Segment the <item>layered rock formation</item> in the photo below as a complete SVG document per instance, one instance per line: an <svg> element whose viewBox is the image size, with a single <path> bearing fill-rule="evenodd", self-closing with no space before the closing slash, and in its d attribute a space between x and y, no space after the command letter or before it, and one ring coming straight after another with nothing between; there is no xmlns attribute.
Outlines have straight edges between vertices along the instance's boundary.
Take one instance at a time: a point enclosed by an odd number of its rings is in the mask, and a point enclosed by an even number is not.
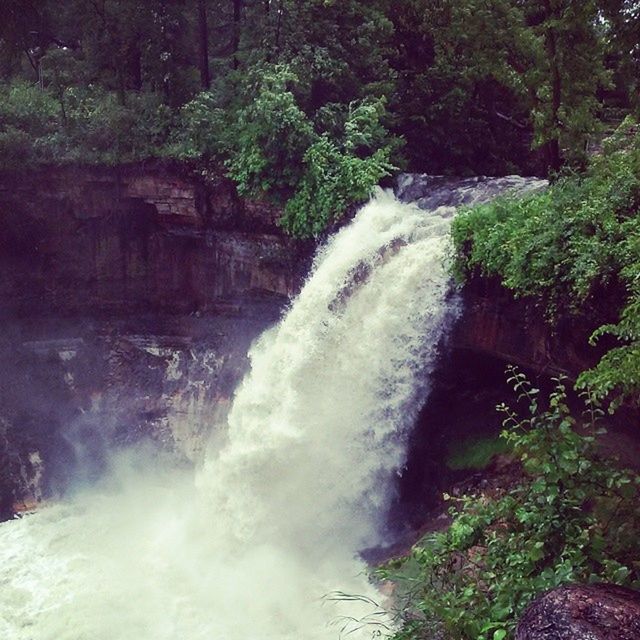
<svg viewBox="0 0 640 640"><path fill-rule="evenodd" d="M62 313L161 310L173 312L207 311L245 295L262 293L286 296L297 286L304 247L284 237L275 226L279 211L269 204L240 200L230 182L222 178L205 180L179 165L155 163L107 168L68 167L0 175L0 314Z"/></svg>
<svg viewBox="0 0 640 640"><path fill-rule="evenodd" d="M152 439L184 461L198 459L216 421L222 419L229 397L247 365L246 356L250 342L279 317L280 311L299 286L305 272L310 247L286 238L275 225L279 212L271 205L239 199L232 184L222 178L206 180L181 165L153 163L110 168L68 167L0 175L0 350L5 367L0 383L0 512L9 515L15 503L28 503L67 489L71 478L90 481L107 463L111 445Z"/></svg>

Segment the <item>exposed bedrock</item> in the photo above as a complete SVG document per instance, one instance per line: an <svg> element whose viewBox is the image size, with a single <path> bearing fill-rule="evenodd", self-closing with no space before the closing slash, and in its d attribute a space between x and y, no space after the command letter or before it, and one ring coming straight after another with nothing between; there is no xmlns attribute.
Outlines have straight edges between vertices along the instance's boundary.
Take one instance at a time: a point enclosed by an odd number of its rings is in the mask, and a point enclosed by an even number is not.
<svg viewBox="0 0 640 640"><path fill-rule="evenodd" d="M279 211L267 203L239 199L232 184L223 178L206 181L182 166L156 162L116 167L64 167L0 175L0 313L11 314L99 312L162 310L174 313L214 310L246 295L264 294L286 297L297 287L309 248L285 237L276 226Z"/></svg>
<svg viewBox="0 0 640 640"><path fill-rule="evenodd" d="M0 516L10 514L13 508L29 508L29 503L62 493L80 484L96 480L111 462L111 453L121 447L154 442L154 448L168 452L177 464L197 462L203 456L217 423L224 424L230 398L248 365L247 352L252 341L280 316L280 304L263 302L256 306L243 305L243 315L163 316L136 315L129 318L38 318L4 323L0 335L0 358L4 364L0 382Z"/></svg>
<svg viewBox="0 0 640 640"><path fill-rule="evenodd" d="M563 375L574 378L582 371L595 365L602 353L602 346L596 347L589 344L589 337L596 328L612 318L577 318L552 324L544 317L544 310L530 301L516 299L497 282L482 279L478 279L465 286L462 292L464 303L464 312L453 332L451 342L455 347L486 355L550 376Z"/></svg>
<svg viewBox="0 0 640 640"><path fill-rule="evenodd" d="M239 199L230 181L220 178L206 182L180 165L156 162L116 167L70 167L0 175L0 314L6 317L44 315L128 315L144 313L242 315L248 301L268 299L282 305L298 290L308 265L312 246L286 238L277 227L278 210L269 204ZM539 311L522 301L516 301L494 283L480 282L465 288L465 312L453 336L453 345L491 355L537 370L574 374L595 361L597 353L586 344L591 324L550 328ZM415 201L423 208L466 205L486 201L505 191L520 193L544 187L546 181L515 176L494 179L481 177L458 179L404 173L397 178L396 191L400 199Z"/></svg>

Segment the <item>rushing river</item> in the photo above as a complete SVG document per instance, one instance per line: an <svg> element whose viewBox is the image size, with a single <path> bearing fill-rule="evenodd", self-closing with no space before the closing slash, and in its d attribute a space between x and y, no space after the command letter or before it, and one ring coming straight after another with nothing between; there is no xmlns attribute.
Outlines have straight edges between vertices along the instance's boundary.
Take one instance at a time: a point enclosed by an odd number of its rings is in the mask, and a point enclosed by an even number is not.
<svg viewBox="0 0 640 640"><path fill-rule="evenodd" d="M406 435L428 390L428 379L443 335L458 307L449 289L446 267L451 208L426 212L381 192L319 250L306 285L278 325L264 334L250 351L251 369L235 393L225 436L195 473L169 469L153 456L134 451L114 462L112 473L100 485L29 516L0 524L0 638L7 640L306 640L337 637L348 616L383 622L371 604L322 598L336 590L380 599L368 580L358 550L385 542L385 515L397 473L404 463ZM370 637L373 626L356 631L351 637Z"/></svg>

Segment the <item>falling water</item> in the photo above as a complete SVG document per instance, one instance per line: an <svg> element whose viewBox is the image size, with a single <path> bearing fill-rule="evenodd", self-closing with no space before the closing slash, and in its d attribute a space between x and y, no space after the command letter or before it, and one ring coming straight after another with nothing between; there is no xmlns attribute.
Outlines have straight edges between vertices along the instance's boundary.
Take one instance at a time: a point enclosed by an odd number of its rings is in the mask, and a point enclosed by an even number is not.
<svg viewBox="0 0 640 640"><path fill-rule="evenodd" d="M376 598L357 550L385 542L385 512L392 495L393 477L403 466L406 435L425 396L437 350L457 305L449 290L446 264L451 208L425 212L381 192L319 251L307 284L279 324L264 334L250 352L251 370L237 390L229 415L226 439L210 451L195 480L187 471L170 471L153 457L135 451L114 463L113 474L100 486L29 516L0 525L0 637L6 640L309 640L337 637L344 616L360 617L372 613L369 605L322 600L322 596L337 589Z"/></svg>

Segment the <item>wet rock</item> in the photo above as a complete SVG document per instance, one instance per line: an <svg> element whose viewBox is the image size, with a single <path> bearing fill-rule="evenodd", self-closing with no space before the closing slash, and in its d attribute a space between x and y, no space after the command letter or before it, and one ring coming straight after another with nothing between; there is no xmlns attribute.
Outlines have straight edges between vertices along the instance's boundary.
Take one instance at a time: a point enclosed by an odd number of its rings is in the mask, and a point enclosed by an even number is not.
<svg viewBox="0 0 640 640"><path fill-rule="evenodd" d="M582 371L595 365L602 354L602 345L591 346L588 338L598 326L615 320L605 315L578 316L564 319L551 325L545 316L543 308L526 299L517 299L496 280L477 278L467 283L462 290L464 310L459 322L452 332L451 344L457 348L492 357L547 375L567 375L573 379Z"/></svg>
<svg viewBox="0 0 640 640"><path fill-rule="evenodd" d="M516 640L638 640L640 636L640 592L608 584L570 585L557 588L539 597L527 608L518 624L516 632Z"/></svg>
<svg viewBox="0 0 640 640"><path fill-rule="evenodd" d="M252 341L280 316L281 305L265 300L248 313L246 307L232 314L163 317L157 316L107 320L47 318L6 323L0 333L0 358L5 364L4 376L0 376L0 520L41 500L59 495L81 483L94 482L107 467L113 453L127 446L149 445L172 458L176 464L193 464L201 459L212 437L224 438L229 398L248 365L247 352Z"/></svg>
<svg viewBox="0 0 640 640"><path fill-rule="evenodd" d="M520 195L545 188L549 183L545 180L533 177L524 177L515 175L496 178L492 177L479 176L467 178L455 178L444 176L435 176L424 174L415 174L403 173L398 176L394 190L397 197L404 202L414 202L422 209L429 210L444 206L448 207L469 206L487 202L499 195L507 193L514 195Z"/></svg>

